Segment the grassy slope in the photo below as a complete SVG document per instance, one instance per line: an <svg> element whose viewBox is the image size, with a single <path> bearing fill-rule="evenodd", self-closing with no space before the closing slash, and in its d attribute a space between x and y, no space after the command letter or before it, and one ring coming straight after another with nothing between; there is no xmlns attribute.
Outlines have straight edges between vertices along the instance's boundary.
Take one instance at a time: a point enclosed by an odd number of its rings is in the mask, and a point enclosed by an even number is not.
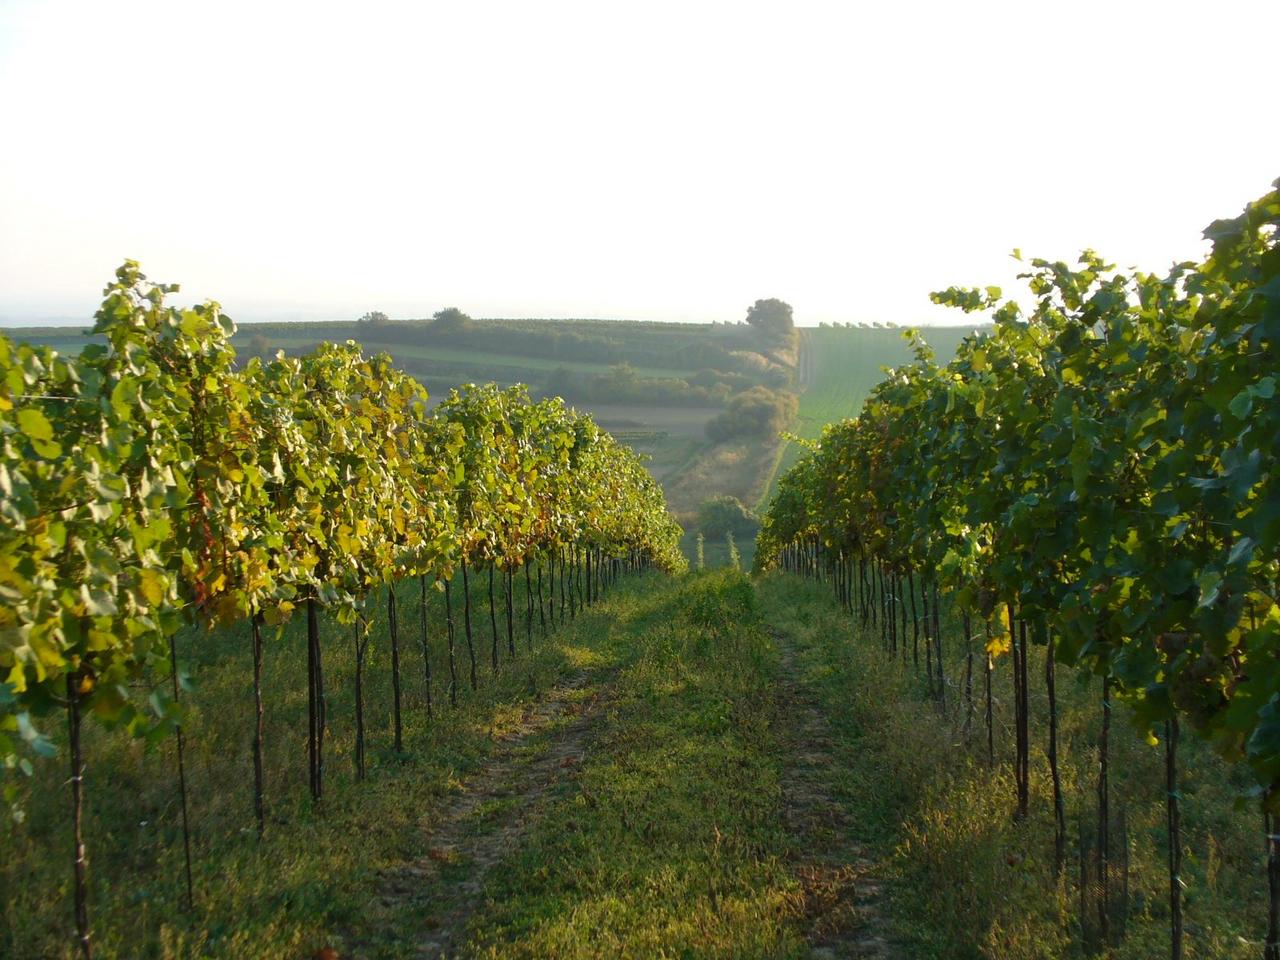
<svg viewBox="0 0 1280 960"><path fill-rule="evenodd" d="M493 875L486 891L490 906L473 921L473 946L481 957L584 958L607 956L785 957L806 955L795 931L799 888L786 866L787 842L780 814L779 760L773 714L774 654L756 613L752 587L741 575L723 571L685 580L678 594L653 608L647 628L627 636L626 664L619 673L606 728L589 752L576 789L553 804L533 834Z"/></svg>
<svg viewBox="0 0 1280 960"><path fill-rule="evenodd" d="M826 424L856 415L867 394L884 376L883 368L895 366L911 360L911 351L900 330L865 328L806 328L801 330L800 378L800 406L796 423L791 432L805 439L817 439ZM924 329L923 334L941 362L946 362L953 354L961 339L971 331L972 327L937 327ZM785 443L758 506L763 508L772 494L778 477L795 461L801 449L796 443Z"/></svg>
<svg viewBox="0 0 1280 960"><path fill-rule="evenodd" d="M732 493L748 503L758 498L765 485L774 455L772 444L759 442L710 444L705 437L704 425L718 410L700 403L676 406L578 401L573 405L598 417L607 429L619 429L608 420L623 422L631 436L623 440L651 459L653 472L662 482L673 510L690 516L704 499L718 493ZM607 373L611 364L528 356L496 349L455 348L377 340L375 329L357 330L350 324L334 326L345 335L358 336L367 350L383 350L400 359L414 373L413 360L430 362L435 372L422 378L434 394L442 397L453 382L496 380L506 383L544 384L550 373L560 367L579 373ZM544 328L561 333L606 334L638 356L652 356L655 343L662 346L658 367L631 360L636 376L644 378L684 378L698 372L686 366L688 345L703 342L738 348L755 346L750 335L739 328L725 326L589 321L480 321L499 323L527 332ZM238 339L263 331L272 345L294 350L311 347L326 328L318 323L294 335L285 324L245 327Z"/></svg>
<svg viewBox="0 0 1280 960"><path fill-rule="evenodd" d="M769 621L794 638L807 676L822 693L843 759L841 802L853 811L861 843L886 865L891 881L895 931L908 956L1000 960L1062 960L1079 957L1076 839L1082 814L1094 815L1099 682L1060 670L1061 756L1068 829L1068 889L1055 885L1051 868L1053 837L1044 717L1043 656L1037 648L1030 659L1032 771L1031 816L1024 824L1013 822L1011 680L1006 664L999 664L994 677L997 767L987 769L981 708L975 718L971 742L963 734L963 643L954 638L947 661L950 707L944 719L926 698L923 682L903 663L894 663L882 650L878 633L855 630L824 588L773 575L761 585L761 604ZM1232 803L1244 783L1188 732L1180 749L1187 957L1239 960L1260 956L1266 915L1265 859L1260 817L1253 808L1238 812ZM1168 955L1168 889L1162 749L1148 746L1120 708L1112 727L1112 803L1128 811L1131 903L1126 940L1109 955L1114 960L1141 960ZM981 697L981 658L976 658L974 692ZM958 638L960 625L944 623L944 637Z"/></svg>
<svg viewBox="0 0 1280 960"><path fill-rule="evenodd" d="M705 439L704 424L717 411L706 407L656 407L644 405L579 403L580 409L597 415L606 428L631 434L623 440L651 459L651 468L662 484L673 509L688 520L703 500L717 494L730 494L762 510L779 476L800 453L797 444L756 441L711 444ZM899 330L863 328L804 328L800 330L800 409L791 431L810 440L819 437L823 425L855 414L868 391L883 377L883 368L909 360L911 354ZM451 385L467 381L543 382L548 373L561 366L576 372L606 372L609 364L533 357L480 349L461 349L366 339L363 346L370 351L385 351L410 363L417 360L441 364L435 374L422 377L435 397L443 397ZM546 327L589 334L605 332L638 350L669 341L672 367L636 366L637 376L658 378L686 376L693 371L680 367L680 346L701 338L722 344L744 336L739 327L594 321L506 320L487 322L507 324L524 331ZM374 329L358 329L354 323L272 324L243 326L235 341L241 348L255 335L264 334L273 346L295 350L310 347L320 338L377 337ZM942 361L950 357L967 328L929 328L925 334ZM46 328L32 332L38 337L65 336L65 331ZM71 340L60 340L59 350L78 349ZM777 358L790 363L794 356Z"/></svg>

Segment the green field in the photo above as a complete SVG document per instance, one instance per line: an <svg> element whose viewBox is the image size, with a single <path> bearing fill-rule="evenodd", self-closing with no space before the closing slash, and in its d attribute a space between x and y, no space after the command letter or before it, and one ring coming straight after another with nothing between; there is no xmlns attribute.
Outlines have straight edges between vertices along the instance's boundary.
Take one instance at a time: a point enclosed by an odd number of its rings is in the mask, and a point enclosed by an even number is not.
<svg viewBox="0 0 1280 960"><path fill-rule="evenodd" d="M799 371L800 407L793 433L805 439L818 439L825 425L857 414L863 401L872 388L884 378L884 369L908 362L913 356L901 329L823 327L800 329L800 364ZM934 350L940 363L947 362L964 336L972 332L973 327L933 327L922 330L925 339ZM778 465L758 504L761 510L772 495L778 478L796 459L801 449L797 444L788 442L780 449Z"/></svg>
<svg viewBox="0 0 1280 960"><path fill-rule="evenodd" d="M531 378L525 375L526 371L551 371L561 368L577 372L596 373L607 373L613 364L570 360L559 360L475 350L412 344L389 343L367 338L362 344L370 352L384 351L396 357L433 360L460 365L472 365L478 367L502 367L511 369L511 382L523 382ZM313 337L285 337L273 336L269 339L273 348L281 348L289 352L311 349L320 341ZM635 375L646 378L681 378L693 375L695 370L652 367L632 367Z"/></svg>

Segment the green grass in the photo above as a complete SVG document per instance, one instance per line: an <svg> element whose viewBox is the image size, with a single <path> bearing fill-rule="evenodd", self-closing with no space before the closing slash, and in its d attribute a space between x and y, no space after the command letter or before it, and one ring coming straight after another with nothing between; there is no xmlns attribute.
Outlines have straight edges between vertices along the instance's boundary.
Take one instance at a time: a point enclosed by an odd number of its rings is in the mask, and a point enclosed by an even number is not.
<svg viewBox="0 0 1280 960"><path fill-rule="evenodd" d="M1024 823L1015 822L1010 677L1006 663L999 663L994 677L997 764L988 769L980 700L971 738L963 733L963 653L959 624L943 622L948 641L949 708L941 714L907 660L893 661L883 650L877 632L857 630L831 600L829 589L772 574L759 587L766 618L794 639L806 679L827 707L839 758L840 803L853 812L859 840L880 863L889 881L891 918L905 956L997 960L1063 960L1080 957L1076 854L1080 818L1094 819L1100 681L1060 670L1061 758L1069 840L1068 884L1060 887L1052 876L1051 790L1044 747L1047 741L1042 647L1031 654L1031 814ZM1180 748L1187 958L1239 960L1261 956L1266 916L1265 860L1260 813L1235 806L1243 781L1188 731ZM1106 955L1113 960L1147 960L1169 954L1163 749L1149 746L1120 708L1112 726L1112 804L1127 811L1131 869L1129 921L1124 942ZM976 657L975 694L982 697L981 657Z"/></svg>
<svg viewBox="0 0 1280 960"><path fill-rule="evenodd" d="M700 450L705 446L705 441L689 437L658 434L649 437L620 438L620 442L629 446L636 452L646 458L646 467L660 483L687 463Z"/></svg>
<svg viewBox="0 0 1280 960"><path fill-rule="evenodd" d="M475 616L482 689L467 691L460 611L456 609L463 691L457 710L445 706L438 598L431 598L436 719L425 718L415 584L400 587L406 713L405 754L391 750L388 643L381 616L367 669L368 781L355 782L352 765L352 649L350 630L326 621L323 632L330 723L324 800L313 808L305 786L306 663L300 622L266 645L268 831L264 842L256 839L251 805L249 647L245 630L182 638L182 656L194 669L196 687L185 727L194 845L196 910L183 909L181 841L171 739L151 750L95 723L87 726L87 822L94 948L101 958L306 957L325 946L377 957L413 956L428 914L467 875L467 859L449 860L417 895L388 905L378 895L388 877L430 854L427 822L487 760L529 707L559 678L586 673L577 697L604 696L610 705L577 779L567 776L543 801L553 804L508 862L493 872L470 933L479 952L505 956L593 956L623 945L637 955L658 955L660 948L697 956L784 956L795 952L793 883L782 864L776 753L771 728L773 656L743 575L726 572L676 580L652 575L625 582L556 636L519 655L496 679L489 676L487 610ZM8 826L0 865L0 956L71 958L69 817L63 761L41 767L24 788L28 824ZM517 798L498 791L472 809L464 834L475 837L532 812ZM523 742L514 763L533 762L557 735L554 726Z"/></svg>
<svg viewBox="0 0 1280 960"><path fill-rule="evenodd" d="M477 350L384 342L366 337L361 341L366 352L386 352L395 357L434 360L456 364L470 364L485 368L498 367L529 371L547 372L562 368L576 372L607 373L612 364L569 360L558 360ZM288 351L311 348L319 341L314 337L285 337L273 336L268 339L272 349L282 348ZM682 378L694 374L694 370L647 367L633 368L637 376L645 378Z"/></svg>
<svg viewBox="0 0 1280 960"><path fill-rule="evenodd" d="M703 548L704 562L706 570L716 570L730 565L730 557L726 540L722 538L705 538ZM740 559L739 564L741 571L751 571L755 551L755 543L753 538L743 537L735 540ZM681 548L690 563L690 569L694 568L696 561L696 529L689 527L681 541Z"/></svg>
<svg viewBox="0 0 1280 960"><path fill-rule="evenodd" d="M622 584L610 599L528 653L522 629L516 629L519 658L506 666L505 634L501 636L503 673L489 676L489 626L481 576L473 583L475 640L480 667L480 691L468 690L462 609L455 589L460 705L448 708L441 597L431 594L429 612L436 719L427 720L419 630L418 584L400 584L401 653L405 711L405 755L392 751L390 661L384 604L373 605L375 634L366 668L367 782L356 783L353 767L353 659L351 630L323 617L322 631L329 710L325 798L314 808L307 794L305 617L295 617L280 638L268 637L264 656L267 836L258 843L252 807L252 673L247 628L180 637L180 656L195 678L185 726L196 896L195 913L184 911L180 817L171 737L152 749L94 721L85 724L86 823L95 955L104 958L302 957L345 937L376 940L381 931L370 929L368 904L383 872L426 854L422 817L455 789L459 778L477 769L540 691L587 666L604 669L621 655L617 646L600 653L590 647L666 590L665 579L653 575ZM66 785L64 725L56 713L43 722L64 752L19 785L28 823L6 825L0 844L0 957L72 957L70 809ZM523 610L523 587L518 587L516 610Z"/></svg>
<svg viewBox="0 0 1280 960"><path fill-rule="evenodd" d="M472 921L472 950L484 957L782 957L807 955L795 932L797 885L784 860L787 844L780 817L779 765L773 713L774 650L761 628L751 585L740 574L722 571L686 579L672 599L656 607L645 628L626 636L628 661L614 682L607 726L588 752L576 789L554 801L530 837L493 875L485 891L487 908Z"/></svg>
<svg viewBox="0 0 1280 960"><path fill-rule="evenodd" d="M820 438L824 425L857 415L864 400L874 386L884 379L884 368L896 366L912 359L911 349L898 329L852 328L805 328L800 330L800 404L796 421L790 432L804 439L814 440ZM934 350L940 363L945 363L952 357L961 339L971 331L972 327L932 327L921 330L926 340ZM777 479L799 456L802 447L794 443L783 443L773 475L758 506L763 509L776 488Z"/></svg>
<svg viewBox="0 0 1280 960"><path fill-rule="evenodd" d="M531 801L499 778L462 819L464 843L519 823L464 927L464 954L486 957L803 957L806 895L783 820L782 771L789 718L777 697L780 659L770 631L779 631L795 653L796 683L823 708L830 728L823 800L850 814L839 818L887 886L880 905L902 956L997 960L1080 959L1073 862L1062 885L1053 880L1041 654L1032 651L1032 816L1014 821L1007 667L995 673L996 765L987 767L981 711L966 737L962 642L958 624L946 620L948 706L939 710L909 660L888 657L875 630L856 628L823 587L772 574L754 586L741 573L722 569L678 578L647 576L629 580L555 636L525 651L490 678L487 610L475 616L482 685L477 694L465 689L466 643L458 636L464 690L457 710L444 706L439 597L429 606L437 717L425 718L415 585L401 585L406 716L405 753L391 750L387 636L381 615L368 668L369 780L358 784L353 773L350 630L326 622L323 637L330 708L326 797L315 808L305 796L305 659L300 622L268 643L266 660L268 833L258 842L251 811L249 648L244 629L182 638L182 652L197 681L186 726L197 898L194 913L183 910L179 822L171 739L152 749L93 722L87 731L87 821L95 946L104 958L305 957L326 946L368 957L413 957L437 911L471 878L467 851L432 851L427 827L504 748L513 769L537 764L579 714L566 712L513 746L506 738L558 678L579 677L565 702L598 703L574 764ZM1259 816L1232 803L1243 781L1188 733L1181 750L1188 960L1239 960L1259 956L1266 898ZM0 956L71 958L68 815L64 762L43 765L24 787L29 823L6 825L0 859ZM1119 710L1113 728L1113 803L1127 810L1131 867L1129 927L1110 960L1141 960L1168 954L1162 751L1148 746ZM1073 857L1078 826L1092 816L1099 684L1061 673L1062 768ZM383 899L387 878L430 856L441 865L406 897Z"/></svg>

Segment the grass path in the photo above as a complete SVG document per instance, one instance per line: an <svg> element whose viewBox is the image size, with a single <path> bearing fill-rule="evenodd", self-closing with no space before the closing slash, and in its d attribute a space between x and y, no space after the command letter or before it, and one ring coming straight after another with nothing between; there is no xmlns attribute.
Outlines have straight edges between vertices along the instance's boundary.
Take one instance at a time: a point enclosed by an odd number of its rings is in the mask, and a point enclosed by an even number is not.
<svg viewBox="0 0 1280 960"><path fill-rule="evenodd" d="M867 956L1001 960L1067 960L1084 956L1080 924L1078 833L1095 822L1100 681L1060 672L1057 686L1059 767L1067 811L1068 861L1064 883L1054 874L1052 788L1048 760L1043 646L1030 651L1031 797L1029 817L1016 819L1010 678L1006 661L997 661L993 684L995 763L987 762L980 672L974 684L976 728L966 733L964 625L943 610L948 698L936 703L906 648L896 659L885 647L876 627L864 628L833 600L830 587L772 574L755 582L759 600L782 651L780 699L795 697L799 738L787 765L800 773L799 788L788 791L790 807L815 811L811 845L820 871L833 852L853 870L853 907L868 906L864 930L886 943ZM1266 904L1265 848L1256 841L1257 813L1234 803L1243 785L1204 742L1187 737L1179 749L1185 865L1188 956L1203 960L1242 960L1261 956ZM1149 745L1125 706L1117 710L1110 743L1112 800L1125 808L1128 874L1121 896L1127 904L1123 942L1105 952L1109 960L1145 960L1169 956L1166 800L1162 750ZM840 915L842 875L831 880L833 911ZM819 800L810 805L803 798L812 779L820 784ZM857 955L845 942L826 956ZM820 957L824 941L811 939ZM829 796L834 809L820 809Z"/></svg>
<svg viewBox="0 0 1280 960"><path fill-rule="evenodd" d="M854 839L851 810L840 801L832 773L837 763L833 729L818 696L807 682L792 639L778 630L770 631L780 653L779 694L784 743L783 808L786 826L792 841L794 869L804 891L804 932L815 958L861 957L890 959L901 956L886 940L887 924L881 912L882 887L876 863Z"/></svg>
<svg viewBox="0 0 1280 960"><path fill-rule="evenodd" d="M413 952L401 946L373 956L553 957L807 957L799 927L802 887L788 865L788 839L782 823L779 745L773 721L776 661L755 609L753 588L743 575L728 570L674 582L650 596L649 605L600 640L603 650L625 651L615 670L583 686L580 714L550 706L544 742L519 737L495 755L472 780L480 799L453 801L430 836L433 864L420 866L425 900L437 898L440 881L456 888L457 910L436 899L429 916L440 925L424 935ZM487 821L475 812L508 802L514 808ZM519 772L521 752L531 756L528 770Z"/></svg>
<svg viewBox="0 0 1280 960"><path fill-rule="evenodd" d="M301 624L292 624L266 648L264 698L274 721L264 754L269 815L264 839L253 830L246 769L252 719L244 686L244 635L182 638L202 668L188 729L197 909L184 911L170 757L105 730L94 734L91 806L98 883L93 894L97 957L136 960L275 958L283 960L417 960L438 957L515 958L677 957L714 958L897 957L882 930L877 883L891 826L885 823L884 789L857 791L849 782L877 772L847 727L847 691L828 682L843 651L822 645L831 631L800 622L820 606L726 568L677 578L648 575L628 579L549 637L539 637L471 692L464 681L456 708L442 694L443 622L438 607L426 608L437 695L433 717L425 716L425 662L405 666L405 750L391 747L389 663L382 633L365 677L369 776L359 781L352 763L351 630L327 619L321 626L330 710L326 795L315 805L298 785L306 690L299 688ZM15 891L0 908L0 955L72 959L63 895L35 896L66 880L65 862L52 857L61 811L30 804L37 830L10 833L0 865L0 888ZM404 622L416 622L419 599L403 588Z"/></svg>
<svg viewBox="0 0 1280 960"><path fill-rule="evenodd" d="M484 767L465 780L443 808L432 813L424 827L428 846L426 855L386 875L381 889L382 907L394 913L409 911L413 916L407 948L413 956L431 958L451 955L465 935L466 923L480 904L487 876L543 816L549 799L571 791L589 747L591 733L602 703L600 677L580 672L550 690L542 700L529 706L516 725L506 732ZM372 945L362 945L351 954L356 957L372 953Z"/></svg>
<svg viewBox="0 0 1280 960"><path fill-rule="evenodd" d="M759 609L754 586L740 573L727 569L666 584L588 643L599 655L591 665L567 676L508 724L489 756L421 818L424 852L383 873L369 936L349 939L343 958L725 957L814 958L860 957L898 960L881 918L878 864L855 839L854 818L837 782L842 756L813 681L813 649L802 649Z"/></svg>

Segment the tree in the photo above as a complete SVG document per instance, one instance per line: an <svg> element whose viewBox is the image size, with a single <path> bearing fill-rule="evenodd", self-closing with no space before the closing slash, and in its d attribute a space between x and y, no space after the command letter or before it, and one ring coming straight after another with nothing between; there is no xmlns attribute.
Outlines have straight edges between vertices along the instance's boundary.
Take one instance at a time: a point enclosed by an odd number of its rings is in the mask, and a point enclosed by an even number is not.
<svg viewBox="0 0 1280 960"><path fill-rule="evenodd" d="M384 326L390 322L388 317L383 311L370 311L361 316L357 322L363 325L377 327Z"/></svg>
<svg viewBox="0 0 1280 960"><path fill-rule="evenodd" d="M634 369L629 363L625 362L612 365L609 372L609 378L618 388L627 388L635 385L638 378Z"/></svg>
<svg viewBox="0 0 1280 960"><path fill-rule="evenodd" d="M449 307L437 312L433 316L433 322L432 331L439 334L456 334L464 331L472 324L472 319L456 307Z"/></svg>
<svg viewBox="0 0 1280 960"><path fill-rule="evenodd" d="M794 324L791 306L783 301L771 298L757 301L748 309L746 322L764 335L771 339L785 339L794 329Z"/></svg>
<svg viewBox="0 0 1280 960"><path fill-rule="evenodd" d="M269 358L271 354L271 346L269 341L263 334L255 334L249 339L247 350L247 355L251 357Z"/></svg>

